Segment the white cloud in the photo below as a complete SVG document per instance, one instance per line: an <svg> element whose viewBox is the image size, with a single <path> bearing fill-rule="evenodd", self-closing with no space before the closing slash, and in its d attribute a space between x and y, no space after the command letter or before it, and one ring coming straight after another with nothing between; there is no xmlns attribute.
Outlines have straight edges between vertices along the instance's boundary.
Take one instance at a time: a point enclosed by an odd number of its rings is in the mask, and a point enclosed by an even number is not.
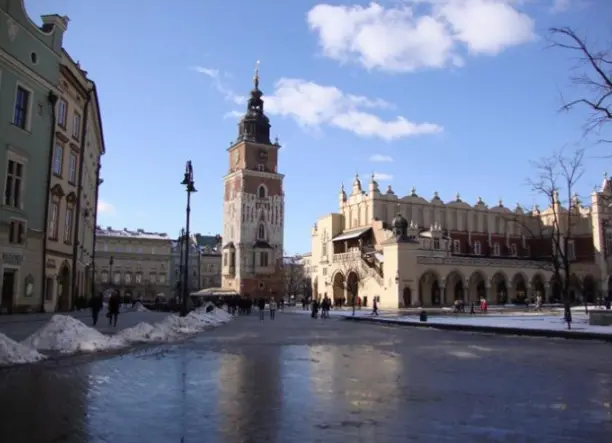
<svg viewBox="0 0 612 443"><path fill-rule="evenodd" d="M336 6L321 4L315 6L306 14L310 29L316 33L324 55L335 60L358 62L368 69L375 69L392 72L409 72L422 68L442 68L448 66L462 66L463 60L460 49L465 46L471 54L495 55L508 47L522 44L535 39L534 24L532 18L514 8L515 0L404 0L404 5L387 8L376 3L368 5ZM427 13L422 13L425 7Z"/></svg>
<svg viewBox="0 0 612 443"><path fill-rule="evenodd" d="M377 181L391 181L393 178L393 176L389 174L377 172L375 172L374 175L374 179Z"/></svg>
<svg viewBox="0 0 612 443"><path fill-rule="evenodd" d="M209 77L212 81L213 85L217 91L221 93L228 100L240 105L246 103L246 97L236 94L230 89L225 86L222 80L220 71L218 69L208 68L200 66L196 66L191 69L197 72L205 75Z"/></svg>
<svg viewBox="0 0 612 443"><path fill-rule="evenodd" d="M116 208L111 204L107 202L100 200L99 199L97 209L100 214L111 216L116 214Z"/></svg>
<svg viewBox="0 0 612 443"><path fill-rule="evenodd" d="M369 159L369 161L374 162L393 162L393 158L390 156L385 155L381 154L374 154L376 155L372 155Z"/></svg>
<svg viewBox="0 0 612 443"><path fill-rule="evenodd" d="M391 120L385 120L374 113L363 111L384 108L391 108L390 104L381 100L348 94L333 86L325 86L299 79L282 78L276 83L273 95L264 96L265 109L268 113L290 117L302 126L316 129L323 125L328 125L343 129L365 137L377 137L386 140L394 140L403 137L441 132L442 128L434 123L413 123L403 117L399 116Z"/></svg>

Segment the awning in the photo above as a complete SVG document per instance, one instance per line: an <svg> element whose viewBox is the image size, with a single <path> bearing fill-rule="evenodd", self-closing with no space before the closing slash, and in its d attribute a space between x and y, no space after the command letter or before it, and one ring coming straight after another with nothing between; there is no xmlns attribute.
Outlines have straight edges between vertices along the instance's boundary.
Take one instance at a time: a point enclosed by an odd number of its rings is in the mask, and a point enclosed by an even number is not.
<svg viewBox="0 0 612 443"><path fill-rule="evenodd" d="M336 237L332 239L333 242L340 241L348 240L358 238L360 237L371 229L371 227L367 227L365 228L361 228L343 232L343 233Z"/></svg>

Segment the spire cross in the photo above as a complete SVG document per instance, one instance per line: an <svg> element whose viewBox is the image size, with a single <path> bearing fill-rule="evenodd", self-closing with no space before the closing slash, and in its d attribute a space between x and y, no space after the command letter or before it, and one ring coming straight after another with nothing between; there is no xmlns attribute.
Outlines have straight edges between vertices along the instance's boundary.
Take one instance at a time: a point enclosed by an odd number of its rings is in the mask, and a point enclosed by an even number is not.
<svg viewBox="0 0 612 443"><path fill-rule="evenodd" d="M258 89L259 83L259 72L260 60L257 60L256 63L255 71L253 80L255 88Z"/></svg>

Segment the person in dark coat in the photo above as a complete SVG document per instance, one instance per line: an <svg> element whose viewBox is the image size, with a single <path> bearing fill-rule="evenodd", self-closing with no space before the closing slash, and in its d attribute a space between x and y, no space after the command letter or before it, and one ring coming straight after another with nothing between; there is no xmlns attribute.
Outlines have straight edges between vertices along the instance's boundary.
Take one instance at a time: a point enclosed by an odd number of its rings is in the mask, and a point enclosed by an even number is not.
<svg viewBox="0 0 612 443"><path fill-rule="evenodd" d="M120 297L118 292L114 292L109 299L108 304L108 310L109 326L113 326L116 327L118 318L121 301Z"/></svg>
<svg viewBox="0 0 612 443"><path fill-rule="evenodd" d="M94 294L91 299L90 301L90 305L92 316L93 326L95 327L97 324L99 313L102 310L103 306L103 298L102 294Z"/></svg>
<svg viewBox="0 0 612 443"><path fill-rule="evenodd" d="M265 308L266 302L265 298L261 297L258 301L258 304L260 316L260 320L264 320L265 314Z"/></svg>

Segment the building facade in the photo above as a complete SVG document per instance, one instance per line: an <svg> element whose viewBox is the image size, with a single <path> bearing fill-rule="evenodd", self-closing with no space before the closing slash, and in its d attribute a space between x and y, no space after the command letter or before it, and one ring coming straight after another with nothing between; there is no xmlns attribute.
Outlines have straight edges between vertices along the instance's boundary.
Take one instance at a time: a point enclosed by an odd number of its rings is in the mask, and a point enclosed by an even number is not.
<svg viewBox="0 0 612 443"><path fill-rule="evenodd" d="M43 25L39 27L30 20L22 0L5 0L0 3L0 124L0 178L4 188L3 203L0 207L0 268L2 273L0 307L0 312L39 311L43 309L45 289L45 252L46 206L51 148L54 137L54 106L57 100L63 36L67 28L68 18L55 15L42 16Z"/></svg>
<svg viewBox="0 0 612 443"><path fill-rule="evenodd" d="M188 288L189 293L203 289L220 287L221 283L221 255L220 251L221 239L220 235L214 236L207 236L199 234L192 234L189 239ZM176 297L182 296L181 283L183 280L183 271L185 240L181 233L177 240L172 242L172 257L170 274L171 276L170 284Z"/></svg>
<svg viewBox="0 0 612 443"><path fill-rule="evenodd" d="M114 230L110 227L105 229L97 228L96 233L95 266L96 275L95 280L96 292L104 293L111 289L119 291L120 296L145 300L152 300L161 295L167 298L172 297L172 289L170 285L170 268L172 256L172 241L166 234L146 232L141 229L134 231L126 230Z"/></svg>
<svg viewBox="0 0 612 443"><path fill-rule="evenodd" d="M342 187L339 193L339 213L333 213L318 220L312 229L312 266L313 294L351 303L354 298L379 297L380 306L393 307L450 305L456 300L475 303L483 297L495 304L532 300L539 295L546 302L561 302L561 289L552 269L553 238L549 233L554 219L559 221L561 235L569 238L566 253L571 262L570 298L576 302L583 300L594 301L597 296L611 291L610 274L612 270L612 214L609 203L612 193L612 183L606 176L600 190L592 194L590 205L586 207L574 196L564 209L557 198L548 209L525 212L518 206L514 209L506 208L501 201L497 205L489 207L479 198L475 205L470 205L457 195L454 200L444 203L436 192L431 200L419 196L413 188L408 196L398 197L390 187L385 193L381 192L376 181L372 177L366 193L357 175L349 193ZM547 234L535 236L534 231Z"/></svg>
<svg viewBox="0 0 612 443"><path fill-rule="evenodd" d="M70 310L77 296L87 298L91 293L92 268L98 189L98 174L101 156L105 151L101 118L96 87L79 64L74 62L66 51L62 51L59 86L59 96L55 109L55 138L50 167L50 185L45 267L46 277L45 311Z"/></svg>
<svg viewBox="0 0 612 443"><path fill-rule="evenodd" d="M246 113L239 123L237 140L228 148L229 160L229 170L224 179L223 245L222 258L222 287L250 297L281 297L284 288L283 258L284 207L283 176L278 170L278 165L280 145L277 140L273 143L270 139L270 122L264 112L263 94L259 89L259 76L256 70L253 89L248 100Z"/></svg>

